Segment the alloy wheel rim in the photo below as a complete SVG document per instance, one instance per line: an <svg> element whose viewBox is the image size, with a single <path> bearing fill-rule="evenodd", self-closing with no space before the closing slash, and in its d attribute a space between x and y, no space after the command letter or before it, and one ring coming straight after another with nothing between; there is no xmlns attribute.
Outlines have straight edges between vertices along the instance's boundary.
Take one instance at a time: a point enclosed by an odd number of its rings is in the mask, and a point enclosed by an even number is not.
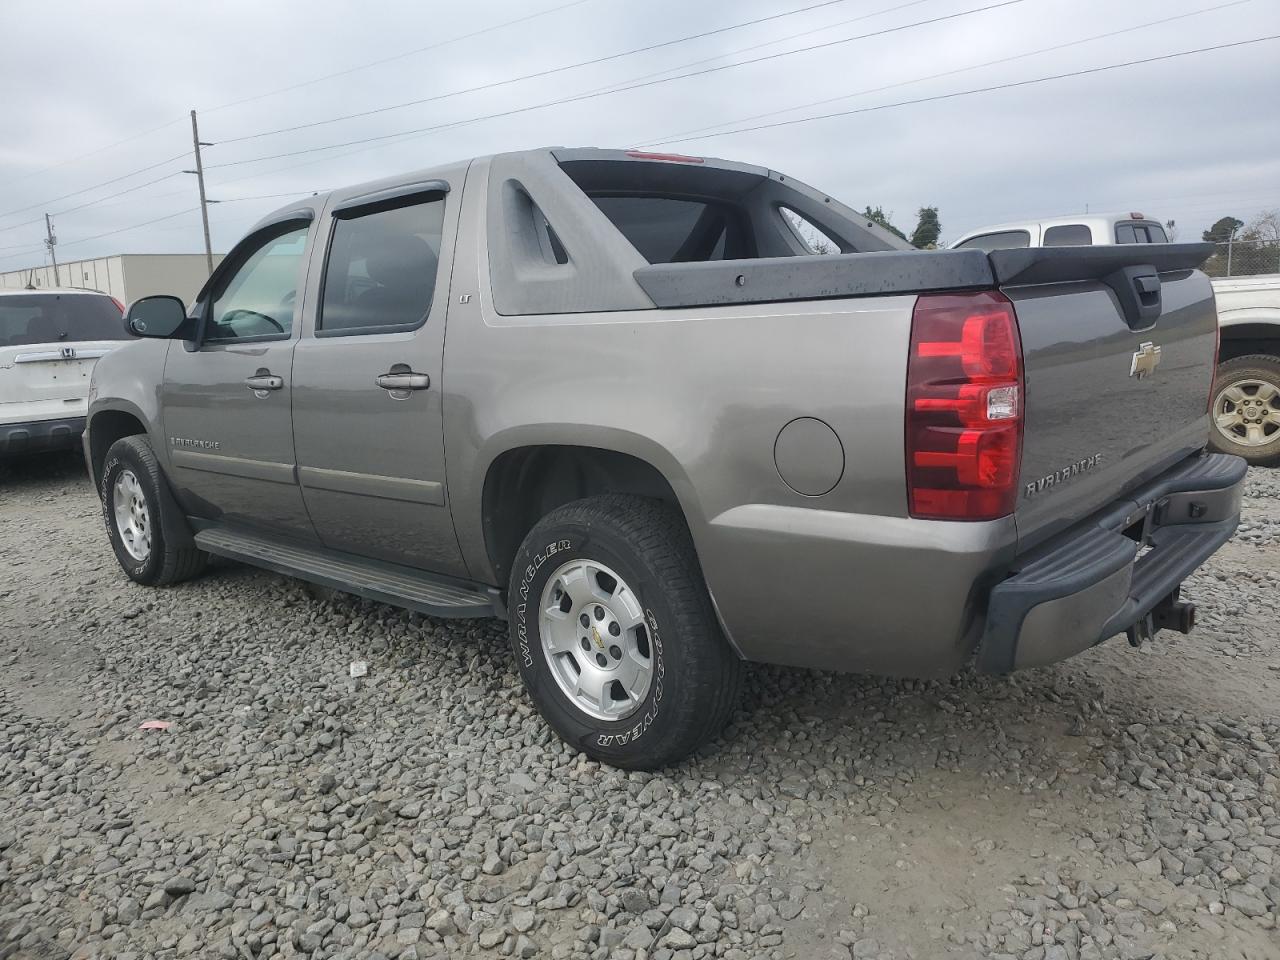
<svg viewBox="0 0 1280 960"><path fill-rule="evenodd" d="M152 528L149 510L143 490L136 476L131 470L125 469L118 474L113 485L113 511L117 531L126 550L136 561L145 562L151 553Z"/></svg>
<svg viewBox="0 0 1280 960"><path fill-rule="evenodd" d="M598 720L617 721L632 715L645 700L653 683L655 660L640 598L615 571L600 563L578 558L562 565L552 574L543 590L539 621L543 653L560 690L582 712Z"/></svg>
<svg viewBox="0 0 1280 960"><path fill-rule="evenodd" d="M1271 382L1255 379L1237 381L1222 389L1216 397L1213 411L1215 427L1227 440L1240 445L1254 447L1270 444L1280 433L1280 387Z"/></svg>

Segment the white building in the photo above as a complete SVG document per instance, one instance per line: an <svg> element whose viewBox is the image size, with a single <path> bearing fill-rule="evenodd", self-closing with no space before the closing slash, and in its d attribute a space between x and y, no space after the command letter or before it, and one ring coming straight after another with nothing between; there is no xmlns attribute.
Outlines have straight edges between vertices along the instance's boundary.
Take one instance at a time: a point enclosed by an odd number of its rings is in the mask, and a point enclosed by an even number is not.
<svg viewBox="0 0 1280 960"><path fill-rule="evenodd" d="M0 289L69 287L88 288L106 293L127 304L144 296L155 294L173 294L189 305L206 280L208 273L204 254L124 254L58 264L58 281L51 265L0 272ZM215 267L223 259L223 254L215 254L213 260Z"/></svg>

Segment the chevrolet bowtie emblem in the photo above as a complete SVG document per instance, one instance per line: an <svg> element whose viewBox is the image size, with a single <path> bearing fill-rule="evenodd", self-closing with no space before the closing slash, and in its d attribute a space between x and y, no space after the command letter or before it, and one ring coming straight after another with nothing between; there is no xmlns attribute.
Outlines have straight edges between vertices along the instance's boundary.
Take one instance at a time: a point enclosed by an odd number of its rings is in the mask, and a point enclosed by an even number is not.
<svg viewBox="0 0 1280 960"><path fill-rule="evenodd" d="M604 643L600 634L596 627L592 625L591 630L591 636L597 648L604 649Z"/></svg>
<svg viewBox="0 0 1280 960"><path fill-rule="evenodd" d="M1161 361L1161 347L1151 342L1142 342L1138 350L1132 354L1130 376L1144 379L1152 374Z"/></svg>

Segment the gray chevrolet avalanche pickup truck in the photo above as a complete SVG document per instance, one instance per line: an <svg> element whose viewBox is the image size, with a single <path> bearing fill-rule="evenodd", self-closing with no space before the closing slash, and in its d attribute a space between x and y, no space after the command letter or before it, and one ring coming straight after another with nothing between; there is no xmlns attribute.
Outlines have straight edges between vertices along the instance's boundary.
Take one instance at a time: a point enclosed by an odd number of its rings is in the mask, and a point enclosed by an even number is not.
<svg viewBox="0 0 1280 960"><path fill-rule="evenodd" d="M230 253L189 308L173 297L134 302L125 321L139 340L101 359L93 378L85 446L112 546L127 575L143 585L166 585L195 575L213 554L436 616L508 618L513 654L530 696L558 735L595 758L625 768L652 768L677 760L717 733L733 709L745 660L910 676L947 675L968 663L995 674L1055 662L1123 632L1137 645L1162 628L1191 629L1195 608L1180 597L1180 583L1234 533L1246 464L1205 450L1218 329L1202 244L917 252L831 197L769 169L725 161L630 151L553 148L479 158L310 198L263 219Z"/></svg>

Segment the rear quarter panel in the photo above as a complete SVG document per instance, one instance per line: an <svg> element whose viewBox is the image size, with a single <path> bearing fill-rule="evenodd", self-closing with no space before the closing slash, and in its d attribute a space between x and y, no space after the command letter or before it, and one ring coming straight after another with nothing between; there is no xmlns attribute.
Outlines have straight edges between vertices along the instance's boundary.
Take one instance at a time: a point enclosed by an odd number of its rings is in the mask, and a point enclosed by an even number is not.
<svg viewBox="0 0 1280 960"><path fill-rule="evenodd" d="M735 643L748 659L893 672L947 672L964 657L962 613L974 581L989 564L994 541L1011 541L1012 524L925 524L907 518L904 472L904 385L914 295L721 307L529 316L500 316L493 307L483 233L483 192L469 186L465 194L447 331L443 381L448 493L462 550L472 577L501 586L488 556L481 513L485 476L494 459L508 449L535 444L576 444L614 450L648 461L665 475L681 502L714 599ZM784 483L775 464L774 447L782 427L803 416L829 424L842 448L845 470L833 489L821 496L803 496ZM962 553L963 561L934 574L956 602L907 611L901 600L917 594L930 557ZM798 619L785 613L789 604L809 604L812 616ZM920 628L920 645L903 644L902 633Z"/></svg>
<svg viewBox="0 0 1280 960"><path fill-rule="evenodd" d="M1265 277L1215 279L1212 283L1216 299L1219 322L1224 328L1249 324L1270 324L1280 327L1280 275Z"/></svg>

